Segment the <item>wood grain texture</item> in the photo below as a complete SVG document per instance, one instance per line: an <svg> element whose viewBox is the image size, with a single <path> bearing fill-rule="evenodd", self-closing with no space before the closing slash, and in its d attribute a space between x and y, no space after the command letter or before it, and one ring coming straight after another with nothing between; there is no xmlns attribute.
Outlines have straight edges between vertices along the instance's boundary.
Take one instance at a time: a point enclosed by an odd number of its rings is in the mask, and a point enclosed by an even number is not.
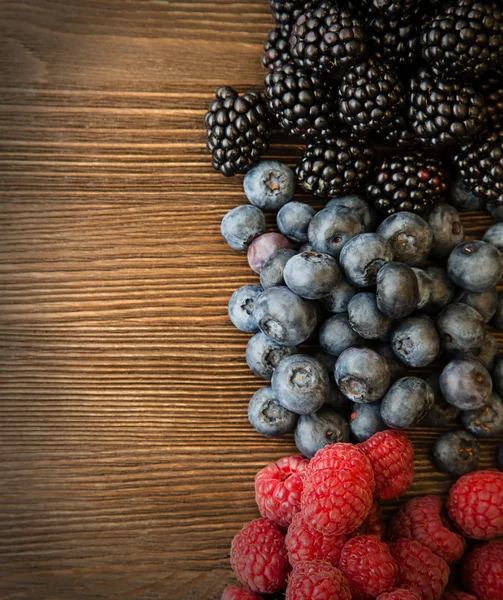
<svg viewBox="0 0 503 600"><path fill-rule="evenodd" d="M232 576L228 564L229 541L244 522L257 515L253 498L253 475L265 464L295 450L291 439L268 442L251 430L246 419L247 401L262 383L248 371L243 358L247 336L234 331L225 314L228 298L237 286L256 281L243 256L229 250L218 235L221 216L244 199L240 178L226 180L210 170L201 118L216 86L233 84L241 91L262 85L261 44L270 26L267 1L5 0L0 3L0 287L0 449L3 463L0 490L0 598L7 600L161 600L217 599ZM436 432L417 429L412 434L418 458L418 474L409 494L447 491L450 479L432 470L429 455ZM300 149L279 136L271 154L293 164ZM485 215L465 215L469 235L475 235L491 222ZM483 442L483 467L495 464L496 442Z"/></svg>

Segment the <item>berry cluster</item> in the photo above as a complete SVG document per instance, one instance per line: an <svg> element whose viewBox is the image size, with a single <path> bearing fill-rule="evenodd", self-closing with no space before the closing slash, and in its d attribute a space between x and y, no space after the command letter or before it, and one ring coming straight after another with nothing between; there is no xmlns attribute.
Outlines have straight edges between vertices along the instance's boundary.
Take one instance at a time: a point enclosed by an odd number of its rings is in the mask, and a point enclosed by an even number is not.
<svg viewBox="0 0 503 600"><path fill-rule="evenodd" d="M227 586L221 600L260 600L262 594L280 593L285 600L492 600L503 598L503 543L495 538L503 533L503 473L491 470L474 472L461 477L451 489L445 512L438 496L414 497L395 514L387 529L381 517L378 499L404 494L411 482L413 475L412 448L404 433L385 431L358 445L339 443L323 448L309 461L299 456L286 457L260 471L255 478L256 501L262 516L246 524L234 538L231 548L231 564L238 581L246 587Z"/></svg>

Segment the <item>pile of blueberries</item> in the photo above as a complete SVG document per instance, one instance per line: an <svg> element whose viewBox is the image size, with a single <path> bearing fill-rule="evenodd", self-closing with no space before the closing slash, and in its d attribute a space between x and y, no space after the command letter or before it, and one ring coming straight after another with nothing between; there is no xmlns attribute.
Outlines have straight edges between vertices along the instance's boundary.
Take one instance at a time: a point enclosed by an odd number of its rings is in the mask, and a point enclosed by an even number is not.
<svg viewBox="0 0 503 600"><path fill-rule="evenodd" d="M405 430L420 423L434 427L462 423L462 428L451 428L437 439L433 455L440 469L459 476L477 467L481 453L477 438L503 434L503 359L498 358L498 345L489 327L503 331L503 297L495 290L502 274L503 222L490 227L481 240L466 241L458 211L451 204L437 203L424 218L414 213L398 212L378 223L377 214L364 198L352 194L333 198L318 212L309 204L292 200L296 184L294 172L280 161L264 160L246 174L243 189L250 204L236 207L223 217L221 233L232 249L246 252L250 266L260 277L260 284L240 287L230 298L228 309L231 322L241 331L253 334L247 345L246 361L253 372L271 384L258 390L249 402L248 417L255 430L268 437L277 437L295 430L296 447L308 458L326 444L353 440L362 441L387 428ZM275 211L278 232L267 232L264 211Z"/></svg>

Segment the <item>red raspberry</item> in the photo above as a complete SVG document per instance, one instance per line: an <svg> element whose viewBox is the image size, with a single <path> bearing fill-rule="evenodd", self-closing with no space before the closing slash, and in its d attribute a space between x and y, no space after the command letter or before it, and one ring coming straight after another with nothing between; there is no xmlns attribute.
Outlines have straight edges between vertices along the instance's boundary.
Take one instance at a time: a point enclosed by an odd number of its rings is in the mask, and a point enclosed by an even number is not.
<svg viewBox="0 0 503 600"><path fill-rule="evenodd" d="M282 527L287 528L293 517L300 509L300 501L303 485L304 473L309 461L301 456L289 456L281 459L274 463L267 466L257 473L255 480L256 501L260 512L263 517L274 521Z"/></svg>
<svg viewBox="0 0 503 600"><path fill-rule="evenodd" d="M474 596L465 592L459 591L455 591L453 592L447 592L442 595L441 600L476 600L478 599Z"/></svg>
<svg viewBox="0 0 503 600"><path fill-rule="evenodd" d="M231 565L238 580L255 592L262 593L273 593L281 589L285 586L289 568L283 532L275 522L266 519L260 518L247 523L233 539L231 547Z"/></svg>
<svg viewBox="0 0 503 600"><path fill-rule="evenodd" d="M301 561L322 560L330 563L336 567L339 563L340 553L347 540L346 535L325 535L309 527L301 513L297 513L288 529L285 540L289 561L292 566Z"/></svg>
<svg viewBox="0 0 503 600"><path fill-rule="evenodd" d="M386 530L384 522L382 519L381 511L381 507L378 501L374 499L370 510L366 518L360 527L353 531L349 536L352 537L359 535L372 535L380 539L383 538Z"/></svg>
<svg viewBox="0 0 503 600"><path fill-rule="evenodd" d="M379 595L376 600L420 600L420 597L415 593L409 590L402 588L398 588L391 592L384 593Z"/></svg>
<svg viewBox="0 0 503 600"><path fill-rule="evenodd" d="M455 524L465 536L481 540L488 540L503 533L503 473L495 470L487 470L468 473L457 480L450 490L447 505L449 515Z"/></svg>
<svg viewBox="0 0 503 600"><path fill-rule="evenodd" d="M499 600L503 599L503 540L494 541L478 546L470 553L467 556L463 563L463 580L468 591L472 593L480 600Z"/></svg>
<svg viewBox="0 0 503 600"><path fill-rule="evenodd" d="M310 526L324 534L347 534L361 525L367 516L372 504L372 492L369 483L360 476L349 470L323 469L311 472L310 476L305 478L304 487L301 499L301 508L304 518Z"/></svg>
<svg viewBox="0 0 503 600"><path fill-rule="evenodd" d="M330 468L338 470L345 469L360 475L370 483L372 493L375 487L373 469L368 459L362 451L355 445L348 443L336 443L338 444L329 445L319 450L311 460L307 469L306 478L314 471Z"/></svg>
<svg viewBox="0 0 503 600"><path fill-rule="evenodd" d="M440 600L441 596L448 581L450 569L443 559L436 555L420 543L416 541L402 538L395 543L391 544L391 553L397 563L399 571L397 586L411 590L417 594L421 600Z"/></svg>
<svg viewBox="0 0 503 600"><path fill-rule="evenodd" d="M404 493L410 485L414 476L414 454L412 446L404 433L398 431L387 430L377 433L364 442L360 443L359 446L369 459L373 469L375 480L375 496L380 499L388 499L395 498Z"/></svg>
<svg viewBox="0 0 503 600"><path fill-rule="evenodd" d="M234 585L230 585L225 588L222 595L221 600L261 600L261 597L249 590Z"/></svg>
<svg viewBox="0 0 503 600"><path fill-rule="evenodd" d="M341 553L339 568L348 580L353 600L366 600L374 597L383 592L392 590L398 573L398 568L386 544L373 536L362 535L353 538L346 543Z"/></svg>
<svg viewBox="0 0 503 600"><path fill-rule="evenodd" d="M351 600L351 595L348 583L341 571L329 563L315 560L317 561L305 561L298 563L294 566L288 581L285 600Z"/></svg>
<svg viewBox="0 0 503 600"><path fill-rule="evenodd" d="M389 533L390 539L409 538L421 543L443 559L449 564L458 560L463 555L466 543L464 538L450 529L441 517L442 504L440 498L431 495L422 497L417 497L410 500L400 512L396 514L391 523Z"/></svg>

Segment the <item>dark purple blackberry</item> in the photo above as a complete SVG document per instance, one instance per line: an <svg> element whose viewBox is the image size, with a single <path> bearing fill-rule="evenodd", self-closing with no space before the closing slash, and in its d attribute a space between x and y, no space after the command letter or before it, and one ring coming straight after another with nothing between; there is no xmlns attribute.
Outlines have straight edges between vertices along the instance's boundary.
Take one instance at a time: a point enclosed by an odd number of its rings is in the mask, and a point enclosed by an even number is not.
<svg viewBox="0 0 503 600"><path fill-rule="evenodd" d="M377 59L392 63L400 67L405 67L418 62L420 55L420 45L419 41L420 29L420 22L413 20L392 19L382 16L374 16L366 21L366 30L369 49Z"/></svg>
<svg viewBox="0 0 503 600"><path fill-rule="evenodd" d="M376 134L379 139L383 141L388 142L400 147L409 147L415 144L416 139L408 120L403 114L397 114L393 119L391 123L377 131Z"/></svg>
<svg viewBox="0 0 503 600"><path fill-rule="evenodd" d="M459 0L447 5L423 30L421 37L422 52L425 59L445 77L456 77L462 80L480 78L503 61L503 16L498 2L478 2L471 0Z"/></svg>
<svg viewBox="0 0 503 600"><path fill-rule="evenodd" d="M315 142L308 145L302 158L296 169L298 181L304 190L316 196L327 198L346 192L354 191L361 188L370 175L374 159L374 152L372 148L364 143L347 136L339 136Z"/></svg>
<svg viewBox="0 0 503 600"><path fill-rule="evenodd" d="M378 167L367 187L367 196L377 209L387 215L400 211L414 212L420 214L424 213L427 207L445 198L447 190L447 176L441 164L436 159L428 157L421 153L407 153L385 158Z"/></svg>
<svg viewBox="0 0 503 600"><path fill-rule="evenodd" d="M286 25L291 25L294 18L295 12L302 8L304 2L301 0L270 0L270 6L272 15L275 22L276 23L281 26Z"/></svg>
<svg viewBox="0 0 503 600"><path fill-rule="evenodd" d="M381 129L391 124L393 120L402 110L405 104L405 93L398 72L389 63L385 63L369 58L350 67L344 76L338 91L338 115L340 120L357 134L367 134Z"/></svg>
<svg viewBox="0 0 503 600"><path fill-rule="evenodd" d="M363 11L373 14L379 14L386 17L403 19L412 17L418 14L421 8L423 2L416 0L362 0L362 7Z"/></svg>
<svg viewBox="0 0 503 600"><path fill-rule="evenodd" d="M461 147L454 159L457 168L461 179L467 189L485 201L488 210L492 207L496 208L503 205L503 129L498 129L492 132L483 134L478 138Z"/></svg>
<svg viewBox="0 0 503 600"><path fill-rule="evenodd" d="M265 78L265 88L264 93L271 111L275 116L280 126L289 133L307 138L327 137L333 133L333 126L336 120L334 92L330 86L318 75L289 63L283 67L268 73Z"/></svg>
<svg viewBox="0 0 503 600"><path fill-rule="evenodd" d="M470 85L443 79L437 76L427 67L422 67L411 80L411 87L409 113L410 122L417 138L422 145L428 147L442 148L464 142L481 130L485 123L487 113L482 95L476 92Z"/></svg>
<svg viewBox="0 0 503 600"><path fill-rule="evenodd" d="M289 43L290 31L289 26L282 27L277 25L276 27L270 30L266 41L264 44L264 54L262 58L262 63L265 68L269 70L279 69L292 60Z"/></svg>
<svg viewBox="0 0 503 600"><path fill-rule="evenodd" d="M292 55L296 64L306 69L322 73L334 74L343 71L366 54L365 33L360 21L352 11L329 2L322 2L313 8L302 13L298 18L293 26L290 41Z"/></svg>
<svg viewBox="0 0 503 600"><path fill-rule="evenodd" d="M232 87L226 86L217 88L216 99L212 101L205 116L205 124L207 128L207 148L212 154L212 167L226 176L231 176L237 173L245 173L253 166L268 149L271 132L267 109L260 94L255 91L249 92L241 96Z"/></svg>
<svg viewBox="0 0 503 600"><path fill-rule="evenodd" d="M482 82L480 88L482 92L487 110L487 115L488 125L490 129L498 129L503 127L503 65L501 69L489 74L487 78Z"/></svg>

